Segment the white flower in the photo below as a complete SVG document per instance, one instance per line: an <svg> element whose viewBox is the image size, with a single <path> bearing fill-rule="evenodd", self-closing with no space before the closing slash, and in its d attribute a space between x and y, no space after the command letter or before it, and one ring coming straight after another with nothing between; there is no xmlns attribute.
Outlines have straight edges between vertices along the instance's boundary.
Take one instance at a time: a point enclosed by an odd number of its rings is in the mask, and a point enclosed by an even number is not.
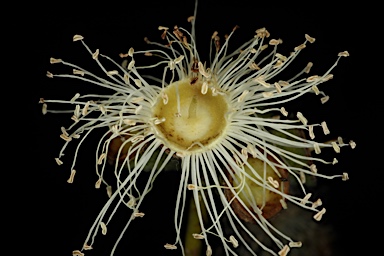
<svg viewBox="0 0 384 256"><path fill-rule="evenodd" d="M309 43L316 41L306 34L302 44L298 46L287 56L278 53L278 45L282 43L282 39L270 39L270 34L265 28L257 29L255 35L238 49L230 52L228 44L237 27L223 40L215 32L212 36L212 52L208 64L198 53L195 42L195 19L191 17L192 28L191 32L177 26L173 28L159 27L166 45L146 40L148 44L157 48L144 51L136 51L132 48L125 54L119 55L126 60L126 65L120 65L97 49L89 49L81 35L75 35L72 40L83 45L104 73L104 77L97 76L83 68L60 59L51 58L51 63L59 63L73 68L73 74L55 74L48 72L47 77L62 77L78 79L109 89L114 93L107 95L76 95L70 100L39 100L43 105L43 114L54 112L47 107L47 103L67 103L75 107L70 117L74 122L69 128L62 128L61 138L66 142L55 161L63 165L61 158L67 145L77 138L78 147L75 152L68 183L75 182L77 151L90 132L100 128L105 130L97 148L96 188L106 187L109 198L91 228L83 250L92 249L95 235L99 232L106 234L109 221L120 206L126 206L133 210L123 233L134 219L145 217L140 208L155 179L173 158L181 160L181 176L175 211L176 240L165 245L165 249L180 249L184 255L181 232L186 196L191 193L195 201L202 232L192 236L205 242L208 256L212 253L210 239L214 234L220 238L226 255L236 255L236 248L242 246L252 254L251 243L256 243L273 255L286 255L291 247L300 247L302 243L278 231L267 219L288 206L287 201L314 212L314 219L319 220L326 211L321 205L321 199L312 200L303 185L307 174L329 179L337 178L348 180L348 173L330 176L324 175L317 169L316 164L336 164L336 159L328 161L307 154L308 149L320 155L322 149L329 148L339 153L342 146L356 147L354 142L344 143L341 139L325 143L314 141L316 130L326 135L330 132L325 122L312 124L304 115L306 109L290 115L284 107L285 103L294 100L307 93L316 93L324 104L329 97L319 90L320 85L333 77L331 71L342 57L348 56L347 52L339 53L334 65L322 75L308 75L312 62L290 79L282 81L278 75L286 69ZM247 228L243 221L258 224L280 250L275 251L265 246ZM110 185L103 178L107 158L115 165L116 184ZM139 53L158 60L153 65L142 66L134 60ZM150 177L145 187L140 190L134 185L140 175L149 169ZM303 197L291 195L288 189L289 179L298 182ZM163 70L163 77L154 77L147 71L154 68ZM231 225L232 233L224 232L223 217ZM115 69L105 70L105 62L114 63ZM208 215L209 222L203 220L202 214ZM303 131L308 134L309 139L301 135ZM83 254L76 250L75 255Z"/></svg>

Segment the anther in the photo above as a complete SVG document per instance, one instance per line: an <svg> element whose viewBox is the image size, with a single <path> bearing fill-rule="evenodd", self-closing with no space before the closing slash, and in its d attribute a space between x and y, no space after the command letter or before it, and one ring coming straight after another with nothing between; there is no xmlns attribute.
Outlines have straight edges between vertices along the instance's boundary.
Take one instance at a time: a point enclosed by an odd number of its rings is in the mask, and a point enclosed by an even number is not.
<svg viewBox="0 0 384 256"><path fill-rule="evenodd" d="M304 44L302 44L294 48L295 53L296 52L305 48L307 46Z"/></svg>
<svg viewBox="0 0 384 256"><path fill-rule="evenodd" d="M322 124L321 125L323 129L324 134L326 135L330 134L330 132L325 121L324 121L320 123Z"/></svg>
<svg viewBox="0 0 384 256"><path fill-rule="evenodd" d="M312 37L307 34L305 34L305 36L306 40L310 42L310 43L314 43L315 42L315 38Z"/></svg>
<svg viewBox="0 0 384 256"><path fill-rule="evenodd" d="M204 81L201 88L201 92L204 96L207 92L208 90L208 83L205 81Z"/></svg>
<svg viewBox="0 0 384 256"><path fill-rule="evenodd" d="M315 138L314 132L313 128L315 127L313 125L309 125L308 129L309 127L309 135L312 140Z"/></svg>
<svg viewBox="0 0 384 256"><path fill-rule="evenodd" d="M178 248L174 245L170 244L169 244L168 243L163 246L167 249L174 250Z"/></svg>
<svg viewBox="0 0 384 256"><path fill-rule="evenodd" d="M320 154L321 152L321 150L318 143L314 143L313 148L314 146L315 152L316 154Z"/></svg>
<svg viewBox="0 0 384 256"><path fill-rule="evenodd" d="M200 240L205 238L203 235L195 233L192 234L192 235L194 239L199 239Z"/></svg>
<svg viewBox="0 0 384 256"><path fill-rule="evenodd" d="M287 253L291 250L290 249L288 245L284 245L284 247L278 252L279 256L285 256L289 254Z"/></svg>
<svg viewBox="0 0 384 256"><path fill-rule="evenodd" d="M340 148L336 142L331 142L333 148L336 153L340 153Z"/></svg>
<svg viewBox="0 0 384 256"><path fill-rule="evenodd" d="M57 63L61 63L63 61L60 59L56 59L51 57L50 59L50 63L53 64Z"/></svg>
<svg viewBox="0 0 384 256"><path fill-rule="evenodd" d="M287 209L287 207L288 209L287 204L283 198L279 200L280 203L283 209Z"/></svg>
<svg viewBox="0 0 384 256"><path fill-rule="evenodd" d="M246 96L249 92L250 91L247 90L243 91L243 92L238 98L238 102L240 102L244 101L244 100Z"/></svg>
<svg viewBox="0 0 384 256"><path fill-rule="evenodd" d="M333 158L333 162L332 163L333 165L339 162L338 161L336 158Z"/></svg>
<svg viewBox="0 0 384 256"><path fill-rule="evenodd" d="M320 221L323 215L325 214L326 210L325 208L322 208L322 210L315 214L313 217L316 221Z"/></svg>
<svg viewBox="0 0 384 256"><path fill-rule="evenodd" d="M342 57L348 57L349 55L348 51L344 51L337 54L339 55L337 56Z"/></svg>
<svg viewBox="0 0 384 256"><path fill-rule="evenodd" d="M105 235L106 235L107 231L107 227L105 223L104 222L100 222L100 226L102 230L102 234Z"/></svg>
<svg viewBox="0 0 384 256"><path fill-rule="evenodd" d="M234 248L237 248L239 245L238 241L236 239L232 234L229 238L229 240L233 245Z"/></svg>
<svg viewBox="0 0 384 256"><path fill-rule="evenodd" d="M83 36L79 35L74 35L73 37L73 41L83 40L85 38Z"/></svg>
<svg viewBox="0 0 384 256"><path fill-rule="evenodd" d="M305 205L308 201L308 200L312 195L312 193L307 193L309 194L306 194L304 198L300 201L300 203Z"/></svg>
<svg viewBox="0 0 384 256"><path fill-rule="evenodd" d="M349 180L349 178L348 173L344 172L342 175L342 180L345 181Z"/></svg>
<svg viewBox="0 0 384 256"><path fill-rule="evenodd" d="M92 54L92 57L95 61L98 57L99 53L99 49L95 49L97 50Z"/></svg>
<svg viewBox="0 0 384 256"><path fill-rule="evenodd" d="M293 248L298 247L302 247L302 242L300 241L295 242L291 241L290 243L289 241L289 247Z"/></svg>
<svg viewBox="0 0 384 256"><path fill-rule="evenodd" d="M275 82L274 84L277 92L280 93L282 92L281 85L280 87L279 83Z"/></svg>
<svg viewBox="0 0 384 256"><path fill-rule="evenodd" d="M45 102L42 106L42 113L44 116L47 112L47 105Z"/></svg>
<svg viewBox="0 0 384 256"><path fill-rule="evenodd" d="M133 60L131 60L127 68L128 70L132 70L133 66L135 65L135 61Z"/></svg>
<svg viewBox="0 0 384 256"><path fill-rule="evenodd" d="M69 183L73 183L75 174L76 174L76 170L72 169L69 179L66 181Z"/></svg>
<svg viewBox="0 0 384 256"><path fill-rule="evenodd" d="M319 95L320 92L317 86L315 85L314 85L310 88L316 93L314 94Z"/></svg>
<svg viewBox="0 0 384 256"><path fill-rule="evenodd" d="M281 107L280 110L280 112L283 114L281 115L288 116L288 113L284 107Z"/></svg>
<svg viewBox="0 0 384 256"><path fill-rule="evenodd" d="M313 173L317 173L317 168L315 164L311 164L309 168L310 168L310 169Z"/></svg>
<svg viewBox="0 0 384 256"><path fill-rule="evenodd" d="M269 176L267 179L268 181L273 187L278 188L279 186L279 182L278 181L273 179L273 178Z"/></svg>
<svg viewBox="0 0 384 256"><path fill-rule="evenodd" d="M74 250L72 253L73 256L84 256L84 252L83 254L82 252L78 250Z"/></svg>
<svg viewBox="0 0 384 256"><path fill-rule="evenodd" d="M310 61L305 68L304 71L304 72L308 74L309 73L311 68L313 65L312 61L311 63Z"/></svg>
<svg viewBox="0 0 384 256"><path fill-rule="evenodd" d="M321 102L322 104L326 103L329 99L329 96L325 96L321 98Z"/></svg>
<svg viewBox="0 0 384 256"><path fill-rule="evenodd" d="M101 184L102 180L100 177L96 182L95 184L95 188L98 189L99 189Z"/></svg>
<svg viewBox="0 0 384 256"><path fill-rule="evenodd" d="M91 250L94 248L92 246L85 244L84 243L83 249L86 250Z"/></svg>
<svg viewBox="0 0 384 256"><path fill-rule="evenodd" d="M73 69L73 74L75 75L79 75L84 76L85 74L85 72L81 70Z"/></svg>
<svg viewBox="0 0 384 256"><path fill-rule="evenodd" d="M106 189L108 197L111 198L112 194L112 187L111 186L107 186Z"/></svg>
<svg viewBox="0 0 384 256"><path fill-rule="evenodd" d="M353 150L356 146L356 143L355 142L351 140L349 143L350 146Z"/></svg>
<svg viewBox="0 0 384 256"><path fill-rule="evenodd" d="M46 76L50 78L53 78L53 74L51 72L47 71Z"/></svg>
<svg viewBox="0 0 384 256"><path fill-rule="evenodd" d="M319 76L318 75L314 75L309 77L306 79L306 82L313 82L318 80L319 78Z"/></svg>
<svg viewBox="0 0 384 256"><path fill-rule="evenodd" d="M297 115L296 115L299 120L305 125L307 125L308 121L307 120L303 115L301 112L297 112Z"/></svg>
<svg viewBox="0 0 384 256"><path fill-rule="evenodd" d="M103 153L99 156L97 163L99 165L101 165L102 164L104 159L105 159L106 155L107 154Z"/></svg>
<svg viewBox="0 0 384 256"><path fill-rule="evenodd" d="M313 209L317 208L317 207L322 205L322 201L320 198L316 200L316 201L312 203L312 208L315 208Z"/></svg>

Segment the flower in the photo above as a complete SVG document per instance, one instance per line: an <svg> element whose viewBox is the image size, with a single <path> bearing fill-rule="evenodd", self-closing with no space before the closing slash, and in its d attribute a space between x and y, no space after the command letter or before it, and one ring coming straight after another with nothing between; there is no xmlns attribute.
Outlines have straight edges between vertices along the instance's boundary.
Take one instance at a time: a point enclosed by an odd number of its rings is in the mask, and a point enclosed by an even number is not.
<svg viewBox="0 0 384 256"><path fill-rule="evenodd" d="M73 68L73 74L57 74L47 73L47 77L64 77L78 79L112 90L112 95L75 95L70 101L41 99L44 114L52 111L47 108L47 103L67 103L75 106L72 116L73 125L62 129L61 137L65 143L55 162L62 164L61 158L67 145L74 140L79 140L75 154L68 183L75 181L77 153L82 143L93 130L100 129L106 130L97 147L97 179L95 187L106 186L109 199L95 221L82 250L73 251L74 255L81 255L93 246L94 237L100 232L106 234L109 221L120 206L126 206L133 210L123 231L137 218L145 217L140 209L146 194L150 191L156 178L173 158L181 161L181 176L175 211L176 239L163 247L167 249L180 249L184 254L181 233L186 197L189 193L193 196L202 232L192 235L197 239L201 239L206 243L206 255L212 254L211 237L218 236L227 255L236 253L236 247L241 246L252 252L251 243L255 243L273 255L286 255L291 247L300 247L302 243L278 231L268 220L278 212L287 207L287 201L314 212L314 219L320 220L326 209L321 207L321 200L312 200L303 185L307 175L331 179L335 178L348 179L348 173L330 176L318 172L316 164L337 164L336 158L330 161L310 156L307 151L312 150L319 155L324 148L333 149L337 154L343 146L355 147L355 142L344 143L340 137L337 141L322 143L314 140L316 129L321 129L325 135L330 134L326 122L311 124L301 111L290 116L283 105L308 93L316 93L324 104L329 97L317 87L332 78L331 70L337 65L340 58L348 56L347 52L340 53L334 65L323 75L310 75L311 62L301 72L287 80L281 80L278 75L286 69L309 43L314 43L315 39L306 34L302 44L294 48L289 57L276 52L282 39L269 39L270 33L264 28L256 30L255 36L234 51L230 51L228 44L237 27L222 41L216 31L212 36L212 54L208 64L200 57L195 44L195 19L191 16L192 32L176 26L172 29L160 27L165 45L145 40L148 44L157 48L144 51L136 51L132 48L119 56L126 60L126 65L120 65L97 50L91 50L80 35L75 35L72 41L81 42L104 73L106 77L100 77L78 66L59 59L51 58L51 64L60 63ZM256 223L276 245L277 251L262 244L256 236L250 232L244 222ZM114 166L116 184L110 185L104 178L108 158ZM152 65L142 66L135 62L135 56L142 54L160 60ZM150 172L145 188L136 188L136 181L145 170ZM289 193L290 180L297 181L301 190L301 197ZM158 68L164 70L161 77L150 76L148 70ZM231 235L224 230L224 217L231 227ZM106 69L106 62L114 64L115 70ZM204 213L209 221L203 220ZM308 134L309 139L301 134Z"/></svg>

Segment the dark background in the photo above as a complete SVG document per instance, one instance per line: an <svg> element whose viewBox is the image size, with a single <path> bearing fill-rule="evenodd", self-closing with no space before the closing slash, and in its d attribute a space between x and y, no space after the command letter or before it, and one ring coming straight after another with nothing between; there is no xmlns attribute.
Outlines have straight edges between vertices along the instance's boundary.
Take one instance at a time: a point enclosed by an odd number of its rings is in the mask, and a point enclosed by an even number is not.
<svg viewBox="0 0 384 256"><path fill-rule="evenodd" d="M98 141L97 133L85 142L79 155L75 180L73 184L66 183L70 173L71 156L75 148L73 144L66 150L65 165L57 166L54 160L64 142L59 138L61 126L67 126L71 123L70 116L50 114L43 116L38 102L40 97L48 99L69 99L77 92L102 92L93 86L68 79L48 79L45 75L47 70L60 72L62 67L49 64L49 57L60 58L87 68L91 58L79 42L72 43L73 34L81 34L90 48L99 50L119 62L118 54L132 47L138 50L147 49L143 39L146 35L153 41L161 42L159 25L170 27L177 25L190 29L190 24L185 20L194 13L194 1L171 1L164 2L138 1L124 5L105 3L84 8L55 4L42 7L35 15L31 23L36 36L29 39L35 61L29 67L33 72L33 84L28 103L32 112L36 141L30 144L36 167L30 174L34 184L26 195L27 206L24 211L30 213L32 226L27 230L35 232L28 237L40 255L71 255L72 250L80 249L91 225L107 198L104 188L97 191L93 188L97 177L94 171L95 159L95 147ZM374 93L366 81L363 63L368 54L364 38L366 31L366 20L362 20L359 15L365 11L359 6L338 7L318 6L299 6L281 7L276 3L264 8L254 2L240 1L218 4L200 1L196 24L197 40L200 56L207 56L210 37L216 29L223 39L224 34L229 33L235 25L241 26L233 37L232 45L237 46L250 39L257 28L266 27L271 34L271 38L280 38L284 40L279 52L286 55L296 46L303 42L305 33L317 38L315 44L309 45L295 61L298 71L309 61L315 63L311 74L323 74L336 60L338 52L348 50L351 56L340 61L333 73L335 78L320 87L331 97L327 104L321 105L317 98L310 97L299 101L294 107L304 108L310 121L326 120L333 136L343 136L347 140L352 139L358 144L355 150L345 148L338 157L339 163L334 171L350 173L349 182L333 181L319 182L323 189L327 211L322 224L332 226L337 240L331 249L332 255L340 256L358 252L362 255L374 255L379 248L369 230L378 213L377 204L373 199L377 194L380 180L376 178L371 162L375 162L367 135L377 132L374 127L365 125L374 121L372 111L376 104L366 99L366 93ZM118 255L174 255L169 251L163 250L163 244L174 242L173 209L179 174L169 172L160 176L155 183L155 190L147 196L144 206L146 216L131 227L120 244ZM86 255L108 255L114 240L113 234L96 238L95 250L86 253ZM117 232L130 212L122 210L109 230L110 234L114 228ZM314 234L314 239L322 239Z"/></svg>

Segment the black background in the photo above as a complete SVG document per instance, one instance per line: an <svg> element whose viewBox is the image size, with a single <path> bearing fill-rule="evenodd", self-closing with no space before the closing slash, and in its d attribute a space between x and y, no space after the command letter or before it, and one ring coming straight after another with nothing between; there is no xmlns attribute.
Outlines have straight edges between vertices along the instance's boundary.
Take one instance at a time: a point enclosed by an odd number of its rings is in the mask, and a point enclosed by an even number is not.
<svg viewBox="0 0 384 256"><path fill-rule="evenodd" d="M67 79L50 79L45 76L47 70L60 72L61 67L49 64L49 57L61 58L84 67L93 62L79 42L72 43L73 34L82 34L91 49L99 48L101 52L119 61L118 54L132 47L138 50L147 49L143 39L146 35L153 41L161 41L158 25L172 27L176 24L189 29L191 25L185 20L194 13L194 1L169 1L165 2L137 1L122 5L109 3L97 4L87 7L53 4L41 8L31 21L35 36L29 38L35 61L28 68L33 71L33 89L28 98L28 111L32 111L35 142L30 144L35 166L30 173L33 185L28 191L24 211L29 213L32 233L28 239L40 255L71 255L72 250L80 248L95 217L107 198L104 189L94 190L94 183L97 177L94 172L95 150L98 140L97 134L84 144L79 156L74 184L68 184L73 145L66 150L65 165L57 166L54 160L57 156L63 142L59 137L61 126L67 126L71 123L70 116L48 114L43 116L38 101L40 97L48 99L69 99L77 92L101 92L90 85ZM326 120L332 135L354 140L357 144L356 150L342 149L337 170L350 172L349 182L333 181L329 182L326 201L327 211L324 222L333 226L338 240L332 255L349 255L353 252L363 255L374 255L378 248L373 242L374 238L369 232L372 220L377 218L379 202L374 201L380 182L371 163L376 161L369 146L368 135L377 132L373 126L366 125L374 122L372 111L377 103L366 99L373 89L367 82L364 64L371 53L365 37L367 33L367 20L362 20L360 14L366 12L359 6L338 7L320 6L296 6L284 7L274 4L264 7L253 2L239 0L226 3L199 2L196 25L197 37L200 56L207 56L210 37L216 29L222 37L236 25L241 26L233 38L233 45L239 45L253 36L256 29L266 27L271 34L271 38L282 38L283 42L280 53L287 55L296 46L303 42L305 33L316 38L316 42L306 48L296 61L299 71L309 60L314 63L312 74L322 74L336 61L338 51L348 50L351 56L341 60L337 68L333 71L334 79L322 85L322 89L330 96L330 101L323 106L312 98L300 100L294 107L301 107L310 121ZM145 217L134 224L121 243L121 255L174 255L163 249L163 244L174 242L173 213L178 173L166 173L156 180L155 190L149 195L144 206ZM108 235L104 237L98 236L94 250L85 255L108 255L114 238ZM118 233L120 220L122 225L130 212L121 213L114 225Z"/></svg>

